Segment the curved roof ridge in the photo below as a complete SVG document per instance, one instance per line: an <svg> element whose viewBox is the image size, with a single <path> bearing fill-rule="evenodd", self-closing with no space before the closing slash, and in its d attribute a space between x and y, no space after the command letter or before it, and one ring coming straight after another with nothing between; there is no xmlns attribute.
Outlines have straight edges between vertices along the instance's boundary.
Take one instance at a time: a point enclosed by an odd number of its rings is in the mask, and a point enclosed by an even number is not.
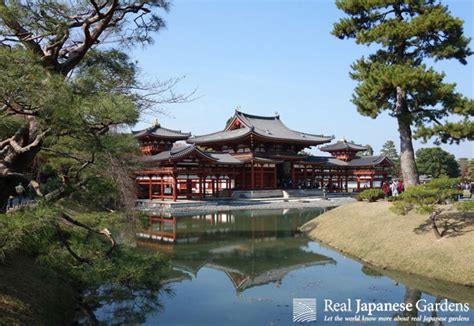
<svg viewBox="0 0 474 326"><path fill-rule="evenodd" d="M264 116L252 114L246 113L241 111L237 109L235 111L236 115L240 115L244 117L254 118L263 119L268 119L266 120L274 119L278 119L279 121L280 115L278 114L271 116Z"/></svg>
<svg viewBox="0 0 474 326"><path fill-rule="evenodd" d="M211 133L200 135L195 135L190 138L196 138L200 137L209 136L225 132L227 133L231 132L240 131L242 129L247 129L251 130L251 128L247 127L243 128L235 129L228 131L222 131L222 130Z"/></svg>
<svg viewBox="0 0 474 326"><path fill-rule="evenodd" d="M191 133L185 133L180 130L176 130L162 127L161 125L157 124L154 125L149 127L141 130L132 130L132 135L136 136L137 137L142 137L148 135L153 135L158 137L169 138L175 138L180 139L191 136ZM162 134L159 133L159 131L162 131Z"/></svg>
<svg viewBox="0 0 474 326"><path fill-rule="evenodd" d="M246 127L244 128L237 129L226 131L218 131L213 133L191 137L186 140L189 143L194 143L195 141L199 141L207 138L211 138L214 136L221 136L221 135L226 139L234 139L234 137L242 137L247 135L249 134L254 130L251 128ZM218 140L220 139L222 138L218 138Z"/></svg>
<svg viewBox="0 0 474 326"><path fill-rule="evenodd" d="M178 130L162 127L161 126L158 128L165 130L173 132L180 133L184 135L191 135L191 132L182 132L182 130Z"/></svg>
<svg viewBox="0 0 474 326"><path fill-rule="evenodd" d="M337 143L327 145L320 148L321 151L329 151L327 152L344 150L363 151L368 149L368 147L363 145L362 145L351 142L349 142L344 139L336 142Z"/></svg>

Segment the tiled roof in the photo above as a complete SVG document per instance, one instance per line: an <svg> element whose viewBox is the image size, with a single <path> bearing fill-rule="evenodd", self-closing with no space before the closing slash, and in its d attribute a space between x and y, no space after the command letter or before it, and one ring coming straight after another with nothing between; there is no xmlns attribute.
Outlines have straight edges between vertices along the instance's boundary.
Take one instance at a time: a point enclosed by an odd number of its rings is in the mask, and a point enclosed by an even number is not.
<svg viewBox="0 0 474 326"><path fill-rule="evenodd" d="M334 138L331 136L316 135L292 130L285 126L281 121L278 115L274 116L260 116L247 114L236 110L234 119L239 118L245 126L243 128L232 130L226 130L206 135L193 137L187 140L191 143L201 144L217 142L241 138L251 133L266 138L275 140L292 141L314 145L330 142Z"/></svg>
<svg viewBox="0 0 474 326"><path fill-rule="evenodd" d="M159 138L163 138L180 140L184 140L190 137L192 135L189 133L184 133L179 130L174 130L166 128L161 127L158 123L153 126L142 130L136 131L132 131L132 134L137 138L142 138L147 136Z"/></svg>
<svg viewBox="0 0 474 326"><path fill-rule="evenodd" d="M143 156L141 159L142 162L157 162L162 161L175 160L185 156L189 154L193 151L198 149L193 145L183 145L181 146L175 146L170 150L161 152L157 154L149 156Z"/></svg>
<svg viewBox="0 0 474 326"><path fill-rule="evenodd" d="M196 147L196 145L187 145L174 146L170 151L164 151L152 156L144 156L141 158L142 162L154 162L173 161L178 160L185 157L195 151L199 154L203 156L216 163L227 164L236 164L240 165L244 163L231 155L227 153L213 152L205 152Z"/></svg>
<svg viewBox="0 0 474 326"><path fill-rule="evenodd" d="M238 159L227 153L205 152L208 154L208 155L218 160L218 163L225 164L242 164L242 161Z"/></svg>
<svg viewBox="0 0 474 326"><path fill-rule="evenodd" d="M345 151L343 150L350 151L363 151L367 150L367 146L360 145L349 142L345 140L340 140L333 144L328 145L320 148L321 151L325 151L329 152L336 151Z"/></svg>
<svg viewBox="0 0 474 326"><path fill-rule="evenodd" d="M320 163L325 166L355 167L371 167L379 165L383 163L387 163L389 165L393 165L393 163L387 156L383 155L376 156L365 156L357 157L352 160L347 162L345 161L339 160L333 157L310 156L304 159L303 162L314 163Z"/></svg>
<svg viewBox="0 0 474 326"><path fill-rule="evenodd" d="M194 143L199 144L216 142L228 140L238 139L247 135L251 133L252 130L249 128L243 128L229 131L221 131L205 135L199 136L195 136L188 139L187 140L188 143Z"/></svg>
<svg viewBox="0 0 474 326"><path fill-rule="evenodd" d="M356 167L371 166L375 166L383 163L384 162L388 163L389 165L393 165L393 162L385 155L380 155L376 156L364 156L355 158L352 160L348 162L349 166Z"/></svg>

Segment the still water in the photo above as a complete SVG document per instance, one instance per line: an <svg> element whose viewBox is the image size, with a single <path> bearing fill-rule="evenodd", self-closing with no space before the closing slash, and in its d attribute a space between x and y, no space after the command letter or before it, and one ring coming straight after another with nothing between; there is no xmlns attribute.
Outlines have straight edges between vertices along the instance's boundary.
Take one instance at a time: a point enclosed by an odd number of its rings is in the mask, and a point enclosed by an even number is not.
<svg viewBox="0 0 474 326"><path fill-rule="evenodd" d="M302 210L267 210L220 212L215 214L165 217L151 215L149 228L136 234L137 247L147 250L156 250L169 255L174 271L164 282L168 290L157 296L161 306L146 313L142 324L151 325L293 325L293 298L316 298L317 323L340 317L368 316L367 312L356 313L356 300L366 303L413 303L420 300L424 305L437 302L445 302L445 298L449 298L450 302L468 302L470 307L474 307L474 289L470 289L388 272L381 273L339 253L310 240L298 231L298 227L322 213L324 209L306 209ZM460 312L441 312L419 311L415 309L410 313L396 312L373 312L372 317L421 316L421 322L403 323L409 325L474 325L474 311ZM111 324L115 323L113 315L117 307L112 302L95 311L97 318ZM324 312L324 299L347 304L350 298L352 311L340 312ZM458 317L457 321L429 324L429 317ZM349 322L339 321L337 325L345 325ZM401 324L394 321L383 324Z"/></svg>

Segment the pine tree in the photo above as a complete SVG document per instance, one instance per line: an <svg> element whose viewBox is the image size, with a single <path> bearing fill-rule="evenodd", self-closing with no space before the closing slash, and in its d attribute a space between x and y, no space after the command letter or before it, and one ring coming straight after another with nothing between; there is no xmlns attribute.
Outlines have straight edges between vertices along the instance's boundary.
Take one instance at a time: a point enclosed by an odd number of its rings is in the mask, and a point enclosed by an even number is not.
<svg viewBox="0 0 474 326"><path fill-rule="evenodd" d="M83 183L75 177L83 174L98 161L97 150L103 148L100 140L109 136L109 131L117 126L134 124L141 112L167 102L175 103L183 101L184 97L172 91L177 79L151 85L140 82L136 75L136 66L121 49L151 42L153 34L164 27L164 22L158 13L169 10L169 1L139 1L135 2L106 0L98 2L92 0L84 2L44 1L0 1L0 192L0 212L5 209L7 198L15 193L14 188L19 182L28 183L35 172L33 162L56 142L61 143L62 148L53 148L55 154L69 161L75 161L77 166L72 170L69 165L60 170L72 172L72 178L67 175L61 178L69 183L60 187L64 189ZM84 155L78 155L77 150L82 150ZM150 94L160 94L153 98Z"/></svg>
<svg viewBox="0 0 474 326"><path fill-rule="evenodd" d="M390 172L392 176L399 176L400 174L400 157L396 149L395 143L391 140L387 140L384 144L381 150L381 154L386 156L390 159L391 159L394 164L394 165Z"/></svg>
<svg viewBox="0 0 474 326"><path fill-rule="evenodd" d="M416 136L425 138L434 137L441 142L455 142L465 139L473 139L474 125L470 118L474 112L473 101L455 91L455 85L444 82L445 74L437 72L426 64L426 60L456 59L463 65L472 53L468 46L470 39L464 36L462 20L452 16L446 6L435 0L338 0L335 5L348 15L334 25L333 34L341 39L354 38L358 44L377 45L377 50L366 58L359 59L352 66L351 78L358 81L353 100L360 114L375 118L385 110L397 120L400 139L401 170L406 186L418 184L418 178L412 141L414 127ZM456 123L443 123L442 119L458 114L462 119Z"/></svg>
<svg viewBox="0 0 474 326"><path fill-rule="evenodd" d="M385 142L381 150L381 154L384 155L385 155L393 161L398 161L400 158L398 153L396 149L395 143L391 140L389 140Z"/></svg>
<svg viewBox="0 0 474 326"><path fill-rule="evenodd" d="M434 148L421 148L416 151L416 161L418 169L420 173L430 175L435 178L445 176L453 178L455 177L459 177L460 175L459 165L455 158L455 156L441 149L441 148L436 147Z"/></svg>
<svg viewBox="0 0 474 326"><path fill-rule="evenodd" d="M371 145L368 144L364 146L367 148L362 154L362 156L370 156L374 155L374 151Z"/></svg>
<svg viewBox="0 0 474 326"><path fill-rule="evenodd" d="M467 158L459 158L457 161L459 166L459 170L461 177L465 178L466 176L467 178L468 171L468 167L469 159Z"/></svg>

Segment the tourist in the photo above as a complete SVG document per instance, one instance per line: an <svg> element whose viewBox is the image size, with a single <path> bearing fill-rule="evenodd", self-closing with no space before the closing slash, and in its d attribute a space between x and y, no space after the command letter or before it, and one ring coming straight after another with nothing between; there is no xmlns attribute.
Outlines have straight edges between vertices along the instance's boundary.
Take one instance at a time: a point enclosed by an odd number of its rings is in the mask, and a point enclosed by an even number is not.
<svg viewBox="0 0 474 326"><path fill-rule="evenodd" d="M25 188L23 186L21 182L15 187L15 190L18 196L18 204L21 205L22 201L23 201L25 192Z"/></svg>
<svg viewBox="0 0 474 326"><path fill-rule="evenodd" d="M386 198L391 196L392 195L391 193L390 184L387 182L383 182L382 189L384 193Z"/></svg>
<svg viewBox="0 0 474 326"><path fill-rule="evenodd" d="M7 202L7 211L13 208L14 196L10 195Z"/></svg>
<svg viewBox="0 0 474 326"><path fill-rule="evenodd" d="M391 187L392 196L397 197L398 195L398 183L397 181L393 181L391 184L390 189Z"/></svg>
<svg viewBox="0 0 474 326"><path fill-rule="evenodd" d="M398 183L397 189L399 194L401 194L404 190L404 185L402 180L399 180Z"/></svg>

